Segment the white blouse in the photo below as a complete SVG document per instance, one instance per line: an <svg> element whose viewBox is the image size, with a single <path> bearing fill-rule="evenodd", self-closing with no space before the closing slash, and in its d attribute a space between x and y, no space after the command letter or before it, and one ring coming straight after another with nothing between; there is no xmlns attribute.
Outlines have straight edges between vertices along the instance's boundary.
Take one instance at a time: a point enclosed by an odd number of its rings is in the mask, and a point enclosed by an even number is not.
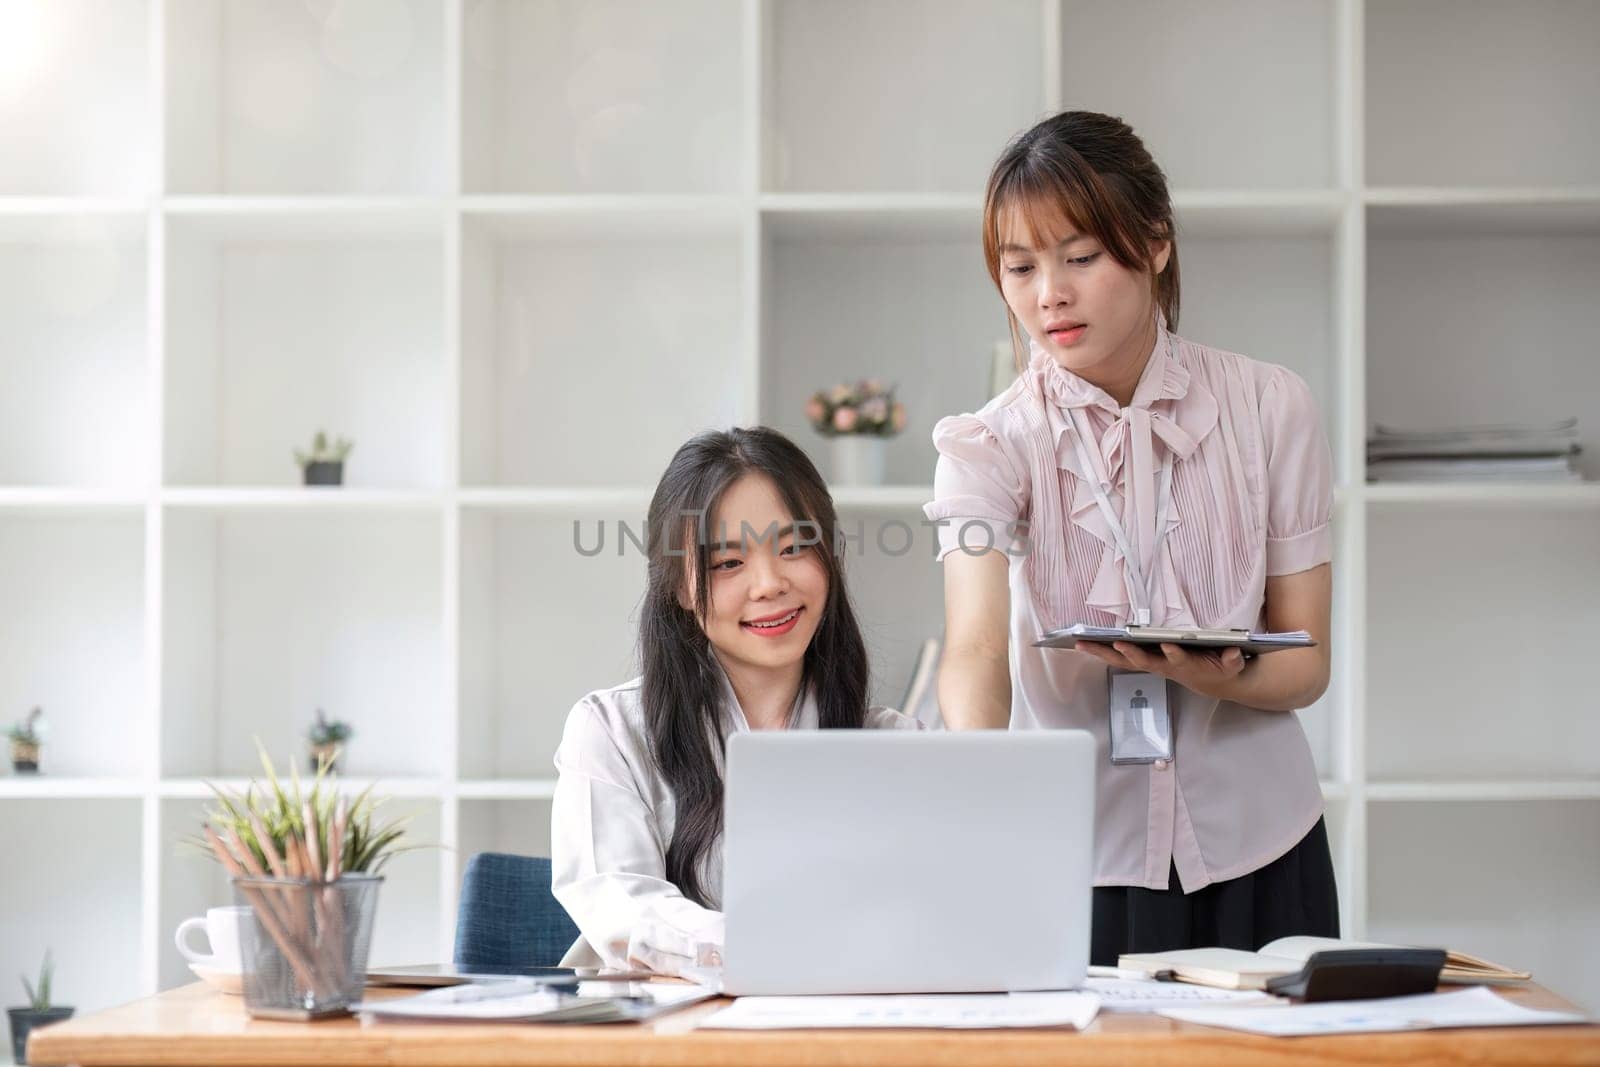
<svg viewBox="0 0 1600 1067"><path fill-rule="evenodd" d="M582 934L563 959L562 965L645 969L665 974L684 974L720 966L724 933L722 912L691 902L665 876L665 858L675 825L673 795L651 759L639 678L610 689L594 691L578 702L569 715L555 761L559 776L552 803L552 889ZM712 903L721 903L722 843L720 837L707 849L701 878ZM922 728L916 720L890 709L872 706L865 717L866 728ZM724 674L724 734L750 730L749 724ZM810 692L798 707L791 729L817 729L819 711Z"/></svg>

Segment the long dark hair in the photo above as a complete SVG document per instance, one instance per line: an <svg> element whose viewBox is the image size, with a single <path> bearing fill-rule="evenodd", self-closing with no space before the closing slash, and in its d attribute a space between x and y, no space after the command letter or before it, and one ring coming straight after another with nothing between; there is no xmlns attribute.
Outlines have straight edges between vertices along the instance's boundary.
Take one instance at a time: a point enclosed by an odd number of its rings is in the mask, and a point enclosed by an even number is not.
<svg viewBox="0 0 1600 1067"><path fill-rule="evenodd" d="M711 537L703 536L726 489L748 472L769 477L796 523L808 523L828 579L827 602L803 661L801 691L814 690L821 729L858 728L864 724L868 690L868 659L862 635L849 601L837 545L837 517L826 484L803 450L777 431L758 427L702 432L678 449L656 488L648 511L648 576L639 629L643 705L653 760L675 798L676 822L666 856L666 875L691 901L711 907L702 876L702 860L723 829L723 784L719 760L724 751L721 669L702 626L709 602ZM679 595L687 588L691 607L685 609Z"/></svg>
<svg viewBox="0 0 1600 1067"><path fill-rule="evenodd" d="M1064 111L1042 121L1010 141L994 165L987 184L983 216L983 247L988 270L997 288L1001 287L999 226L1002 213L1014 206L1024 208L1034 244L1040 242L1039 221L1044 218L1064 216L1080 234L1093 237L1124 268L1151 274L1152 295L1172 330L1177 331L1180 306L1180 276L1174 214L1165 176L1135 132L1120 118L1087 111ZM1154 274L1148 243L1158 240L1170 241L1169 261L1159 275ZM1017 321L1007 308L1019 369L1025 364L1027 348Z"/></svg>

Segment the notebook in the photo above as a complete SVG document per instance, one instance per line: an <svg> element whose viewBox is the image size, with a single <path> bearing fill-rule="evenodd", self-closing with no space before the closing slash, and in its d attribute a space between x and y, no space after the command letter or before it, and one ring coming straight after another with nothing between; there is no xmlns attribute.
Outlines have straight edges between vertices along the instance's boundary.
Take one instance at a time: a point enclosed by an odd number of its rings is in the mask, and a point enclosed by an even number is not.
<svg viewBox="0 0 1600 1067"><path fill-rule="evenodd" d="M1080 641L1107 643L1122 641L1143 645L1175 644L1188 649L1213 650L1237 647L1248 657L1285 649L1313 647L1317 644L1305 631L1281 632L1264 632L1239 629L1168 628L1131 625L1124 627L1103 627L1077 623L1069 627L1048 631L1034 642L1034 647L1072 649Z"/></svg>
<svg viewBox="0 0 1600 1067"><path fill-rule="evenodd" d="M1322 951L1401 947L1384 944L1305 936L1294 936L1273 940L1256 953L1216 947L1120 956L1117 967L1151 977L1163 971L1182 981L1228 989L1265 989L1268 978L1299 972L1312 954ZM1439 981L1462 984L1515 984L1530 981L1531 973L1515 971L1472 956L1450 951Z"/></svg>

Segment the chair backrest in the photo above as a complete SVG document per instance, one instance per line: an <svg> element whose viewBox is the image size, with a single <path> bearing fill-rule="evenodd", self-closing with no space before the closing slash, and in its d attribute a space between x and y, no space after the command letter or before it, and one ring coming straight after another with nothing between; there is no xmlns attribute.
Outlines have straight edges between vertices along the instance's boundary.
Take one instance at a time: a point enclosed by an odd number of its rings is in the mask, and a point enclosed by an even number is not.
<svg viewBox="0 0 1600 1067"><path fill-rule="evenodd" d="M473 855L466 868L460 894L454 952L454 963L487 966L555 966L579 936L579 930L551 892L551 861L547 858L484 852Z"/></svg>

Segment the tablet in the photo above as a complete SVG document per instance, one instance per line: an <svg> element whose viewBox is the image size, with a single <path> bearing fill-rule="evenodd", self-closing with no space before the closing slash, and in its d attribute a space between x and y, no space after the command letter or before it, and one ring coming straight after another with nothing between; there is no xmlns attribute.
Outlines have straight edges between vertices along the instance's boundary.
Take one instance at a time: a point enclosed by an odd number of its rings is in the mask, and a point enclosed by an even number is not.
<svg viewBox="0 0 1600 1067"><path fill-rule="evenodd" d="M435 987L513 980L559 983L572 983L579 979L602 978L610 980L645 980L655 976L647 972L605 972L591 968L529 967L492 966L444 963L437 963L369 968L365 983L372 985Z"/></svg>
<svg viewBox="0 0 1600 1067"><path fill-rule="evenodd" d="M1248 657L1286 649L1315 647L1316 642L1304 631L1282 633L1256 632L1242 629L1218 630L1195 628L1166 628L1130 625L1126 627L1100 627L1080 623L1047 632L1033 643L1037 648L1073 649L1079 641L1107 644L1121 641L1141 645L1175 644L1184 648L1203 651L1238 648Z"/></svg>

